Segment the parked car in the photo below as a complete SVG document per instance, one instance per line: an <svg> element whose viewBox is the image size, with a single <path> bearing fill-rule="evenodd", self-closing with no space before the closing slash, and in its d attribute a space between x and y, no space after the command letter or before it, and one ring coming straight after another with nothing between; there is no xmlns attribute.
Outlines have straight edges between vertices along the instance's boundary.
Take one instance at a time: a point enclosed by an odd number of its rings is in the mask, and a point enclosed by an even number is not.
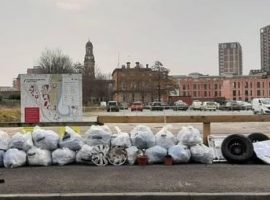
<svg viewBox="0 0 270 200"><path fill-rule="evenodd" d="M150 110L153 111L163 111L164 107L163 107L161 102L153 102L151 105Z"/></svg>
<svg viewBox="0 0 270 200"><path fill-rule="evenodd" d="M188 104L184 102L179 100L180 101L176 101L173 106L172 108L175 112L176 111L180 110L185 111L189 108Z"/></svg>
<svg viewBox="0 0 270 200"><path fill-rule="evenodd" d="M194 100L191 105L190 108L192 110L202 110L202 102L198 100Z"/></svg>
<svg viewBox="0 0 270 200"><path fill-rule="evenodd" d="M123 103L119 103L119 108L120 110L124 110L128 109L128 104L125 102L121 102Z"/></svg>
<svg viewBox="0 0 270 200"><path fill-rule="evenodd" d="M113 112L111 111L119 112L120 108L119 110L119 106L117 102L117 101L109 101L107 105L107 112Z"/></svg>
<svg viewBox="0 0 270 200"><path fill-rule="evenodd" d="M161 103L163 107L163 109L167 110L171 108L171 106L164 102Z"/></svg>
<svg viewBox="0 0 270 200"><path fill-rule="evenodd" d="M243 110L252 110L252 104L248 102L242 101L237 101L237 103L241 105Z"/></svg>
<svg viewBox="0 0 270 200"><path fill-rule="evenodd" d="M131 106L131 111L143 111L143 106L142 102L133 102Z"/></svg>
<svg viewBox="0 0 270 200"><path fill-rule="evenodd" d="M205 101L207 102L203 102L202 107L203 110L208 111L216 111L217 107L217 104L215 102L209 101Z"/></svg>
<svg viewBox="0 0 270 200"><path fill-rule="evenodd" d="M143 109L149 109L150 111L151 107L151 103L146 103L148 104L144 104Z"/></svg>
<svg viewBox="0 0 270 200"><path fill-rule="evenodd" d="M234 111L238 111L243 110L243 106L235 101L228 101L223 105L221 105L219 109L222 110Z"/></svg>
<svg viewBox="0 0 270 200"><path fill-rule="evenodd" d="M252 101L252 107L254 114L259 114L257 113L264 114L270 114L270 98L254 98Z"/></svg>

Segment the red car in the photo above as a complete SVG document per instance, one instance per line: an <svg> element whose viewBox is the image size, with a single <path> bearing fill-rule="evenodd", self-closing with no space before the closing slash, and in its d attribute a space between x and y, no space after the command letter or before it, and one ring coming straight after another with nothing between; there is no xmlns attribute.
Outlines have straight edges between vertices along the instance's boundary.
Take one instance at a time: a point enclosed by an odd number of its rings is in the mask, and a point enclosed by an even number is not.
<svg viewBox="0 0 270 200"><path fill-rule="evenodd" d="M131 111L143 111L143 104L140 102L133 102L131 106Z"/></svg>

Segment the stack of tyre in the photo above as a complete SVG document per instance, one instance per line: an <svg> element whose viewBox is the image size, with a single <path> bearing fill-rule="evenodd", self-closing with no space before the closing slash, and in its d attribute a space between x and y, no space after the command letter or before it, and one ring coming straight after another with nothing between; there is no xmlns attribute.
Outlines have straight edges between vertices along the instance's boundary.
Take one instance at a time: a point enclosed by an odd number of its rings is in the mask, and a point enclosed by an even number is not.
<svg viewBox="0 0 270 200"><path fill-rule="evenodd" d="M224 157L228 162L233 163L239 163L256 162L260 162L260 161L257 157L255 151L254 153L254 148L253 143L269 140L269 137L262 133L253 133L247 136L239 134L234 134L227 137L226 137L222 143L221 148L222 153Z"/></svg>

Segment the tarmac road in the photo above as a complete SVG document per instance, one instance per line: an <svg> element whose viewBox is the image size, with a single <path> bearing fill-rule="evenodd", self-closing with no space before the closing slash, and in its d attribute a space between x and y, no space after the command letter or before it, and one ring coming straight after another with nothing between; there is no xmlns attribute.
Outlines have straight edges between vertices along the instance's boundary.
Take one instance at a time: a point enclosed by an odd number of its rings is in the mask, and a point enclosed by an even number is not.
<svg viewBox="0 0 270 200"><path fill-rule="evenodd" d="M270 170L268 165L241 165L219 164L208 165L198 164L183 164L181 165L166 166L162 165L149 165L145 167L137 166L111 166L101 167L78 165L65 166L35 167L25 167L13 169L0 169L0 178L5 179L5 183L0 184L0 194L32 193L113 193L138 192L164 192L215 193L234 192L253 193L257 192L261 193L266 192L270 193Z"/></svg>

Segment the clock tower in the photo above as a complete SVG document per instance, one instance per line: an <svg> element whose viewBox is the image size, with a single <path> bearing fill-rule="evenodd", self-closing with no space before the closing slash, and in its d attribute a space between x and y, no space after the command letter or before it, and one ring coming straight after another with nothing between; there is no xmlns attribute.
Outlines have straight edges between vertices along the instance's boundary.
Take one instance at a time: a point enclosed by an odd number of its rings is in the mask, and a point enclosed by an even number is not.
<svg viewBox="0 0 270 200"><path fill-rule="evenodd" d="M95 61L93 53L93 45L89 40L86 44L85 49L86 47L86 52L84 60L84 65L85 75L91 78L91 79L95 79Z"/></svg>

